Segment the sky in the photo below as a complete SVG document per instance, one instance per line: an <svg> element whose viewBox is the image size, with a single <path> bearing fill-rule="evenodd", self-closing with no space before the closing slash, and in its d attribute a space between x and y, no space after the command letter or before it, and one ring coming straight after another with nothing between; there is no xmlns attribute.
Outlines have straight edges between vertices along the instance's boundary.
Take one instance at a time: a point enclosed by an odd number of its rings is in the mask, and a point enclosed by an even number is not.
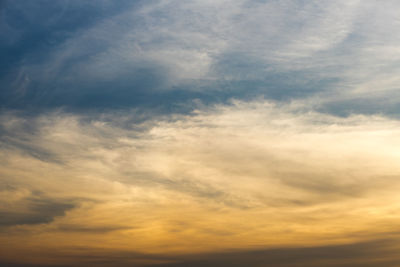
<svg viewBox="0 0 400 267"><path fill-rule="evenodd" d="M392 0L339 0L335 1L275 0L33 0L0 0L0 265L13 267L148 266L152 267L191 266L319 266L400 266L400 90L400 2Z"/></svg>

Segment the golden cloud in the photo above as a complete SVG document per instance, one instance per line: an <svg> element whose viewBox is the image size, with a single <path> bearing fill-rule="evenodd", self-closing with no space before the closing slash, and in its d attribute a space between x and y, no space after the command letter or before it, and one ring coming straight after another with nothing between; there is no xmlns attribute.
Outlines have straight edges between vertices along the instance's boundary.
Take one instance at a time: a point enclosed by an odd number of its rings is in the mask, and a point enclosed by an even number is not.
<svg viewBox="0 0 400 267"><path fill-rule="evenodd" d="M339 117L310 111L301 103L282 105L261 100L250 102L233 101L230 105L218 105L186 115L167 116L134 124L129 123L136 114L110 114L92 118L59 112L28 119L16 114L7 113L0 119L3 132L0 172L2 178L0 233L1 259L52 263L53 255L80 255L86 253L76 248L111 251L125 251L146 254L177 254L287 246L329 245L383 238L398 231L400 200L398 196L400 167L400 122L386 117L357 115L346 117Z"/></svg>

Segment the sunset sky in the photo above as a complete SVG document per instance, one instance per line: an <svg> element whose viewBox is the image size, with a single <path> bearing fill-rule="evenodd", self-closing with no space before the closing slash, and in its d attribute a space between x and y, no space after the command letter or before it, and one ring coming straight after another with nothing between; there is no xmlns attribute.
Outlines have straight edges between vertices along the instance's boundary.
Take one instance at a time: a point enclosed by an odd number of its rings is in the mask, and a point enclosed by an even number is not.
<svg viewBox="0 0 400 267"><path fill-rule="evenodd" d="M84 267L142 266L161 267L246 266L319 267L326 266L400 267L400 2L396 0L309 0L0 0L0 265L14 267Z"/></svg>

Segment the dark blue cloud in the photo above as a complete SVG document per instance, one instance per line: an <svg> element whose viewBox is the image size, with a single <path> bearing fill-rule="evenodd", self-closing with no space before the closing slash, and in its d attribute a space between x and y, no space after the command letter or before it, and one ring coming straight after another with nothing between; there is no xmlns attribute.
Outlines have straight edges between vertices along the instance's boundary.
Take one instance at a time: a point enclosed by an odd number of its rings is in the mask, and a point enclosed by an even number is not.
<svg viewBox="0 0 400 267"><path fill-rule="evenodd" d="M108 106L112 107L121 105L125 106L130 101L134 104L140 96L133 96L128 92L130 85L143 88L157 86L162 80L156 70L139 69L135 72L134 77L124 77L113 81L103 82L75 80L73 76L71 81L66 81L64 77L75 65L104 50L104 44L98 44L94 43L89 47L76 52L70 56L50 79L40 76L42 72L40 68L59 47L78 32L104 20L134 5L139 5L141 1L77 1L73 0L65 1L51 1L42 0L33 2L19 1L4 1L1 6L0 37L0 82L2 90L0 92L0 106L4 108L54 107L65 106L79 107ZM26 71L27 66L35 69L35 73Z"/></svg>
<svg viewBox="0 0 400 267"><path fill-rule="evenodd" d="M112 1L79 1L75 0L57 1L40 0L38 1L20 1L22 0L10 1L7 0L2 3L1 9L0 34L0 51L2 75L11 67L22 63L28 57L35 61L40 61L43 57L43 53L66 40L76 31L94 24L100 20L102 20L119 12L134 3L133 1L120 1L116 2Z"/></svg>
<svg viewBox="0 0 400 267"><path fill-rule="evenodd" d="M377 101L362 92L367 83L378 80L389 81L397 74L397 65L379 52L384 44L396 45L396 38L385 37L385 24L378 24L375 32L369 32L364 24L360 23L371 7L343 3L324 5L292 0L285 4L273 1L246 1L225 6L194 2L156 1L67 0L59 1L42 0L30 1L2 1L0 12L0 108L35 111L63 108L73 111L135 108L164 112L188 112L194 99L200 100L204 103L223 103L232 98L246 100L261 97L276 101L286 101L316 97L327 100L316 104L320 111L336 114L367 113L395 114L399 101L392 101L389 110L385 105L388 94L392 93L395 80L372 90L382 90L386 94ZM361 91L354 99L361 99L353 105L346 94L352 90ZM381 12L375 15L375 20L385 15L392 22L392 15ZM332 102L329 98L335 94L341 95ZM376 102L371 108L363 102ZM354 15L358 9L361 15Z"/></svg>
<svg viewBox="0 0 400 267"><path fill-rule="evenodd" d="M106 37L90 36L83 42L78 42L78 48L69 52L67 47L76 45L73 40L78 35L114 16L141 5L141 1L96 1L50 1L43 0L34 2L16 1L4 1L1 11L2 15L1 28L5 29L1 35L0 54L2 58L0 80L3 89L0 93L0 104L1 108L26 109L43 109L65 107L72 110L93 109L108 109L132 107L159 109L166 111L185 111L181 107L195 99L201 99L204 103L223 102L231 98L251 98L261 95L273 99L282 100L307 96L332 83L332 79L314 79L310 74L303 71L281 71L264 72L265 63L255 61L239 53L222 55L216 58L211 71L220 77L215 81L193 80L180 84L170 83L169 65L161 65L156 62L124 62L123 58L114 58L118 68L111 78L104 78L100 75L88 77L78 71L87 69L87 62L113 48L113 41ZM132 25L128 23L124 24L124 19L116 19L121 31L115 36L121 39ZM156 20L168 20L168 12L152 12ZM154 37L153 42L170 43L169 39L160 35ZM156 23L146 21L146 18L140 18L134 22L141 26ZM88 67L97 72L96 63L91 62ZM56 67L48 63L56 60L60 61ZM59 53L69 54L61 59L57 58ZM234 76L239 79L224 79L228 76ZM108 75L111 70L104 70Z"/></svg>

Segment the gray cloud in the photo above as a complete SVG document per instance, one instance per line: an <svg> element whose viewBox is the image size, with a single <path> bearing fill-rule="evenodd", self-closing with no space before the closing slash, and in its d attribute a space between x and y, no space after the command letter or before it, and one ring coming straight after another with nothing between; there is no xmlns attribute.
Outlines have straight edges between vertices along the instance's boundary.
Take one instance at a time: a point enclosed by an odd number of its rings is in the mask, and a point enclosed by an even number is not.
<svg viewBox="0 0 400 267"><path fill-rule="evenodd" d="M62 224L57 226L56 230L58 231L65 232L70 232L77 233L81 232L86 234L87 233L102 234L114 231L130 229L132 229L131 227L127 227L107 226L90 226L76 225L66 224Z"/></svg>
<svg viewBox="0 0 400 267"><path fill-rule="evenodd" d="M4 211L0 211L0 214L2 218L0 221L0 225L3 226L28 225L47 223L49 223L53 221L55 217L59 216L63 216L67 210L71 209L74 207L72 204L58 203L45 203L40 205L40 210L36 209L39 207L33 205L32 210L27 212L18 212Z"/></svg>
<svg viewBox="0 0 400 267"><path fill-rule="evenodd" d="M1 201L3 206L0 210L0 227L7 227L21 225L33 225L50 223L57 217L64 216L67 211L72 209L76 206L75 202L58 200L44 197L37 193L33 193L32 196L25 197L16 201L10 202L6 200Z"/></svg>
<svg viewBox="0 0 400 267"><path fill-rule="evenodd" d="M186 254L178 256L165 255L161 254L146 254L122 251L107 251L79 249L69 248L71 249L52 252L53 256L61 260L59 265L44 265L36 264L33 266L70 266L70 267L90 265L93 266L137 266L170 267L191 266L195 267L212 266L232 266L236 267L243 266L275 266L284 267L307 266L329 266L348 267L357 266L378 267L382 266L393 267L398 266L400 262L400 258L398 254L397 239L392 238L390 239L382 239L338 245L306 247L286 247L265 249L245 250L239 250L216 253L192 254ZM13 266L24 267L33 265L8 262L6 266ZM61 259L68 258L68 262L66 265ZM80 256L76 256L80 252L86 252ZM3 264L7 262L0 262Z"/></svg>
<svg viewBox="0 0 400 267"><path fill-rule="evenodd" d="M244 251L236 251L227 253L196 255L190 256L186 259L180 260L176 263L155 265L152 266L177 266L191 266L195 267L210 266L277 266L281 267L308 266L338 266L342 267L363 266L373 267L384 266L398 266L400 263L400 257L397 252L396 240L376 240L373 241L343 245L327 246L303 248L285 248L264 250Z"/></svg>

